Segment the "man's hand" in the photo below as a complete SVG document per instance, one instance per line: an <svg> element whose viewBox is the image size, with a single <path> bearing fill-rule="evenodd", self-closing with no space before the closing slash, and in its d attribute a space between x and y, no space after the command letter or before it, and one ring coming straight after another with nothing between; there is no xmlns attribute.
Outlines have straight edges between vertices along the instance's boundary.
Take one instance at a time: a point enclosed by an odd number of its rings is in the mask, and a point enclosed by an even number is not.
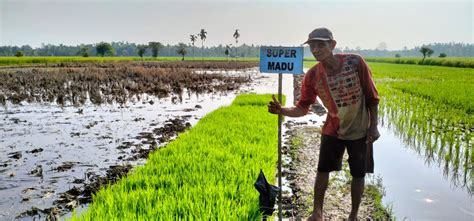
<svg viewBox="0 0 474 221"><path fill-rule="evenodd" d="M275 95L272 95L272 97L273 101L270 101L268 105L268 112L275 114L281 114L281 108L282 110L280 102L276 100Z"/></svg>
<svg viewBox="0 0 474 221"><path fill-rule="evenodd" d="M376 125L371 125L368 130L367 134L366 143L372 143L376 141L380 136L380 134Z"/></svg>

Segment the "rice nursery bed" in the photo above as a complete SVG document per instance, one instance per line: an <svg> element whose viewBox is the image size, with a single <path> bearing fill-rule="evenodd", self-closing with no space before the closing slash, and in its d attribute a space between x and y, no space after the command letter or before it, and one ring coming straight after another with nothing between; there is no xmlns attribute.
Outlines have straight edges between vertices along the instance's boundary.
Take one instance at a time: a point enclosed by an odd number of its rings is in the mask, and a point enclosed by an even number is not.
<svg viewBox="0 0 474 221"><path fill-rule="evenodd" d="M258 203L258 194L253 185L261 168L266 173L270 183L274 183L274 176L277 160L277 138L276 115L268 114L266 106L267 102L271 99L271 95L239 95L230 106L220 108L200 120L196 126L180 135L177 139L170 143L163 149L153 152L145 165L134 169L132 173L122 179L115 184L101 190L94 197L93 202L87 211L81 215L75 215L71 220L142 220L149 219L172 220L180 219L221 220L255 220L260 219L260 215Z"/></svg>
<svg viewBox="0 0 474 221"><path fill-rule="evenodd" d="M201 64L181 62L174 64L162 62L154 64L138 63L109 63L81 64L76 67L32 68L5 68L0 70L1 81L7 81L15 85L1 83L0 89L5 97L5 105L0 110L0 192L0 219L17 219L21 220L42 219L52 219L71 215L70 211L74 208L84 209L91 200L92 195L105 185L113 183L135 166L143 164L151 152L162 147L175 138L177 134L196 124L201 117L221 106L230 104L236 95L244 92L266 90L273 87L274 79L260 75L257 69L247 62L239 64L225 64L225 62L205 62ZM163 85L165 93L155 94L141 84L148 85L148 81ZM46 91L52 99L42 99ZM13 102L13 97L23 97L21 101ZM97 98L92 98L90 93L96 93ZM93 86L99 86L98 90L92 89Z"/></svg>

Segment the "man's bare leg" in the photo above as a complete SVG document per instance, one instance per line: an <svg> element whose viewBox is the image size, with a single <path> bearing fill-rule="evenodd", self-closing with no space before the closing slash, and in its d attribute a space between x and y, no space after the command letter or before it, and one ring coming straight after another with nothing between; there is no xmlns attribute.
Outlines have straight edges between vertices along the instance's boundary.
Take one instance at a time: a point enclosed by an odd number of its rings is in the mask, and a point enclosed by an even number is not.
<svg viewBox="0 0 474 221"><path fill-rule="evenodd" d="M352 204L352 208L351 212L349 216L349 221L357 220L357 216L359 207L364 190L365 181L364 177L360 178L354 177L352 178L351 187L351 194Z"/></svg>
<svg viewBox="0 0 474 221"><path fill-rule="evenodd" d="M326 189L327 189L329 176L329 172L321 172L317 171L316 179L314 189L314 204L312 216L308 218L308 221L322 221L323 219L323 205L325 193Z"/></svg>

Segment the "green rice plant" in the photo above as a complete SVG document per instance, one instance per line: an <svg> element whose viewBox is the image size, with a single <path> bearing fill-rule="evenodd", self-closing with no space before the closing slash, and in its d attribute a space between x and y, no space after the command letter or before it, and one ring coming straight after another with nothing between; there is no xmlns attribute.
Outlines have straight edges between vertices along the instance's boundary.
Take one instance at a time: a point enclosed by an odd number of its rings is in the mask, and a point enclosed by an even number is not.
<svg viewBox="0 0 474 221"><path fill-rule="evenodd" d="M474 73L473 69L465 68L440 67L430 66L419 66L373 63L369 64L377 83L387 84L391 87L412 95L425 98L437 103L446 104L455 109L463 109L469 116L474 112Z"/></svg>
<svg viewBox="0 0 474 221"><path fill-rule="evenodd" d="M249 94L238 96L232 105L217 109L200 120L196 126L180 135L165 147L156 151L151 154L145 165L135 168L130 174L119 181L100 190L93 198L93 202L85 213L80 215L74 214L71 220L256 220L261 219L258 203L258 194L253 185L261 168L265 172L270 183L275 183L274 175L277 162L277 116L268 113L266 105L271 99L271 95L261 95Z"/></svg>
<svg viewBox="0 0 474 221"><path fill-rule="evenodd" d="M369 65L380 96L380 123L391 129L407 144L423 157L428 164L444 165L444 173L451 176L455 185L464 186L471 194L474 190L472 185L474 161L472 145L474 141L472 135L474 128L474 73L472 68L463 68L411 65L370 62ZM314 65L315 61L305 61L304 65L308 68ZM472 58L466 58L467 61L472 61Z"/></svg>
<svg viewBox="0 0 474 221"><path fill-rule="evenodd" d="M427 65L442 66L457 67L470 68L474 68L474 57L456 57L434 58L426 58L422 63L423 57L405 57L401 58L385 57L368 57L364 58L369 62L393 63L400 64L410 64Z"/></svg>
<svg viewBox="0 0 474 221"><path fill-rule="evenodd" d="M468 192L472 192L472 176L468 175L472 173L472 166L474 162L469 156L473 155L471 134L474 127L474 115L465 108L460 108L449 102L440 102L443 100L453 99L442 97L444 93L435 94L429 91L430 86L425 87L425 91L423 91L423 83L419 83L418 93L412 93L408 90L403 90L405 87L399 83L400 81L386 78L388 76L381 76L378 72L377 68L373 68L374 74L381 99L380 108L381 116L385 119L381 122L392 125L396 132L401 138L404 141L418 153L425 158L427 163L440 165L444 165L444 173L451 176L456 185L464 186ZM408 85L413 82L416 83L416 79L404 78L402 80ZM459 84L465 90L472 90L469 85ZM418 94L423 92L431 96L421 96ZM392 74L394 74L396 69L392 69ZM429 82L429 84L437 84L434 82ZM444 81L439 81L442 85Z"/></svg>

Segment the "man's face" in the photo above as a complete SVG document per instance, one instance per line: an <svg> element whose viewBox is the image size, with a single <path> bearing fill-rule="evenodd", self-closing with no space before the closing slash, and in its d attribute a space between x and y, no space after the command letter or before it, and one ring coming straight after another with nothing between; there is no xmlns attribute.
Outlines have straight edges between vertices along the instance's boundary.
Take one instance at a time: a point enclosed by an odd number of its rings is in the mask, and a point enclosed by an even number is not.
<svg viewBox="0 0 474 221"><path fill-rule="evenodd" d="M334 41L329 41L315 40L309 42L310 49L313 55L316 59L317 61L321 61L325 59L332 54L332 51L335 47L336 42Z"/></svg>

